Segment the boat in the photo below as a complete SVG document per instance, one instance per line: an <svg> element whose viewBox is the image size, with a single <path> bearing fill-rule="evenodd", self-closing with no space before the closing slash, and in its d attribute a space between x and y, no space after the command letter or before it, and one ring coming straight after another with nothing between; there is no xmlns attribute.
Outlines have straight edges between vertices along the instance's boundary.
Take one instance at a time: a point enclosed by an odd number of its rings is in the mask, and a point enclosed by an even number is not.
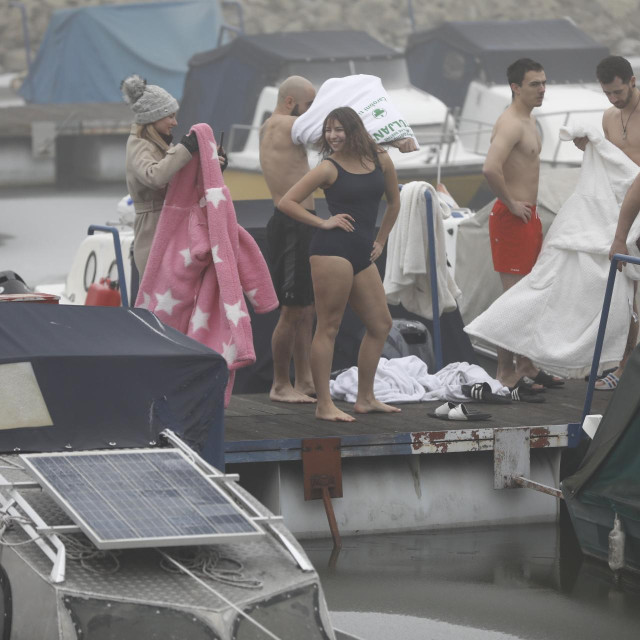
<svg viewBox="0 0 640 640"><path fill-rule="evenodd" d="M490 20L469 22L451 21L427 31L411 33L405 50L411 83L440 98L449 108L457 113L457 126L465 148L476 153L486 154L495 121L511 101L511 91L506 82L506 67L519 58L528 57L542 63L547 77L547 89L542 106L533 111L542 140L541 162L550 166L580 166L583 153L572 145L560 144L559 128L577 120L601 126L602 112L611 105L596 80L595 71L598 62L610 51L581 30L568 18L549 20L530 20L508 21Z"/></svg>
<svg viewBox="0 0 640 640"><path fill-rule="evenodd" d="M640 383L640 345L631 354L609 404L597 427L581 464L576 472L562 481L561 487L580 546L585 555L607 562L612 570L618 573L624 571L640 575L640 397L638 390Z"/></svg>
<svg viewBox="0 0 640 640"><path fill-rule="evenodd" d="M210 47L221 27L225 25L221 3L209 0L186 0L179 3L161 2L75 7L53 11L42 42L25 78L17 92L8 91L7 83L16 79L4 74L0 77L0 140L1 186L125 181L125 147L132 120L131 110L122 100L120 84L124 77L135 72L152 84L160 85L180 100L189 57Z"/></svg>
<svg viewBox="0 0 640 640"><path fill-rule="evenodd" d="M402 155L395 147L389 150L401 182L416 180L445 183L456 201L463 206L472 198L482 181L481 169L483 157L464 148L447 107L441 100L411 84L404 56L361 30L293 32L250 35L238 35L230 44L197 54L190 59L176 135L185 134L194 123L207 122L218 138L223 131L229 163L224 177L238 206L261 206L264 215L271 215L271 197L261 174L259 159L259 128L276 106L278 85L291 74L307 77L317 89L329 78L368 73L380 77L390 99L412 128L422 149ZM309 153L311 166L317 165L318 155L310 149Z"/></svg>
<svg viewBox="0 0 640 640"><path fill-rule="evenodd" d="M50 304L0 302L0 394L3 410L0 420L0 501L2 513L0 559L0 635L8 640L123 640L143 638L162 640L226 640L265 637L283 640L339 640L353 637L333 630L317 574L306 555L285 525L238 484L238 475L224 474L224 430L222 405L228 367L221 356L165 325L146 310Z"/></svg>

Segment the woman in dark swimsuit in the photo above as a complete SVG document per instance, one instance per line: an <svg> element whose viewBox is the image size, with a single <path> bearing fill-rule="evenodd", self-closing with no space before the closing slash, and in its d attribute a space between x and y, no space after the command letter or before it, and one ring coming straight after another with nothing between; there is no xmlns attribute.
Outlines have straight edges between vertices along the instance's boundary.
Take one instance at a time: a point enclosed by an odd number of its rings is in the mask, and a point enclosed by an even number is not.
<svg viewBox="0 0 640 640"><path fill-rule="evenodd" d="M358 393L354 409L355 413L382 412L395 412L400 410L376 400L373 390L374 377L384 344L391 326L391 320L381 279L374 262L380 255L399 212L399 192L396 172L388 154L375 144L355 111L348 107L342 107L331 112L324 121L322 147L325 159L291 188L278 203L278 209L293 218L317 228L310 247L310 259L317 317L317 326L311 349L311 366L317 397L316 417L327 420L351 422L356 418L337 408L330 397L329 384L335 339L348 301L365 326L366 332L361 344L358 359ZM301 205L318 187L324 190L331 217L324 220L309 213ZM387 207L378 234L374 229L382 195L386 196Z"/></svg>

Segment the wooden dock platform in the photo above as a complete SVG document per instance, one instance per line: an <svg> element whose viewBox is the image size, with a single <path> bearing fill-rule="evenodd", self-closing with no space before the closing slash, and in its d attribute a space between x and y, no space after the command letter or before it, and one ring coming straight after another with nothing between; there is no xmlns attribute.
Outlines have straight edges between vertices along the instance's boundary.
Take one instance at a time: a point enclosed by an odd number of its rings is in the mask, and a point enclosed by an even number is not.
<svg viewBox="0 0 640 640"><path fill-rule="evenodd" d="M531 448L566 446L570 424L577 424L581 419L587 387L585 380L567 380L564 386L547 390L543 393L544 403L513 402L509 404L467 403L471 407L491 414L492 419L483 421L451 422L434 418L427 415L443 402L432 402L401 404L402 414L359 414L355 423L334 423L315 419L313 405L297 405L270 402L267 394L252 394L233 396L225 415L225 457L227 463L267 462L301 460L301 441L306 438L341 437L342 457L401 455L413 453L445 453L493 449L493 430L514 427L531 427ZM611 392L595 392L590 413L603 413L611 396ZM345 411L352 412L352 404L336 403Z"/></svg>

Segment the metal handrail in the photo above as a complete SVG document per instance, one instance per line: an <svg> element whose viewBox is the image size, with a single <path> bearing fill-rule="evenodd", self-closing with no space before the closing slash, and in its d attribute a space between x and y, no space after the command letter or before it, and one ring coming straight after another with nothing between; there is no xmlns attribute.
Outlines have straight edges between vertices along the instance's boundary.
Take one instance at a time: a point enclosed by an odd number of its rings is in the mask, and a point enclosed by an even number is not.
<svg viewBox="0 0 640 640"><path fill-rule="evenodd" d="M437 274L436 251L436 244L433 211L433 202L432 195L429 189L425 189L427 238L427 242L429 251L429 271L431 287L433 324L433 339L434 353L436 364L436 372L442 368L443 364L441 333L439 307ZM400 191L404 185L399 185Z"/></svg>
<svg viewBox="0 0 640 640"><path fill-rule="evenodd" d="M443 365L439 305L437 275L436 250L436 245L433 214L433 201L431 192L427 189L425 189L427 229L427 235L429 251L429 258L433 319L433 337L436 366L436 371L439 371Z"/></svg>
<svg viewBox="0 0 640 640"><path fill-rule="evenodd" d="M586 416L589 414L596 380L599 363L603 345L605 332L609 313L612 295L617 269L618 262L626 262L640 265L640 258L636 258L628 255L618 254L614 254L611 259L611 263L603 304L600 322L594 352L582 417L580 425L582 425Z"/></svg>
<svg viewBox="0 0 640 640"><path fill-rule="evenodd" d="M480 135L484 134L491 133L493 129L493 125L487 121L459 117L457 120L457 128L459 136L463 140L465 136L476 136L475 145L473 149L475 153L482 153L478 149ZM537 113L535 117L539 119L561 116L565 116L565 120L563 126L566 126L572 116L588 113L602 113L605 109L597 108L590 109L564 110L541 113ZM561 140L558 140L551 162L555 166L560 147ZM477 125L476 131L459 131L462 124L469 125Z"/></svg>
<svg viewBox="0 0 640 640"><path fill-rule="evenodd" d="M118 230L114 227L99 225L90 225L88 229L88 235L93 235L95 231L101 231L113 234L114 246L121 298L122 306L127 308L129 304L126 281L119 234Z"/></svg>

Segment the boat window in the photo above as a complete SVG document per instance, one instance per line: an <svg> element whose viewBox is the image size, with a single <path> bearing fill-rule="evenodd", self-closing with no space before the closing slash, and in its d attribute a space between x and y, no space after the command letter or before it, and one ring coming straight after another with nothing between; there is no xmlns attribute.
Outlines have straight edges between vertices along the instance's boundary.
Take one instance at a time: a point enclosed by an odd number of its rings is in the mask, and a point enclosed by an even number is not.
<svg viewBox="0 0 640 640"><path fill-rule="evenodd" d="M330 78L342 77L354 74L366 74L380 77L385 89L404 86L410 84L405 58L394 58L392 59L374 59L370 60L360 59L333 61L299 61L290 63L286 66L282 79L290 75L300 75L308 79L317 87Z"/></svg>
<svg viewBox="0 0 640 640"><path fill-rule="evenodd" d="M283 78L292 75L299 75L308 79L314 86L318 87L329 78L342 77L352 74L348 61L314 61L304 62L293 62L287 65Z"/></svg>
<svg viewBox="0 0 640 640"><path fill-rule="evenodd" d="M410 84L405 58L393 58L395 59L355 60L355 73L373 75L380 77L385 88L388 89L406 86Z"/></svg>

